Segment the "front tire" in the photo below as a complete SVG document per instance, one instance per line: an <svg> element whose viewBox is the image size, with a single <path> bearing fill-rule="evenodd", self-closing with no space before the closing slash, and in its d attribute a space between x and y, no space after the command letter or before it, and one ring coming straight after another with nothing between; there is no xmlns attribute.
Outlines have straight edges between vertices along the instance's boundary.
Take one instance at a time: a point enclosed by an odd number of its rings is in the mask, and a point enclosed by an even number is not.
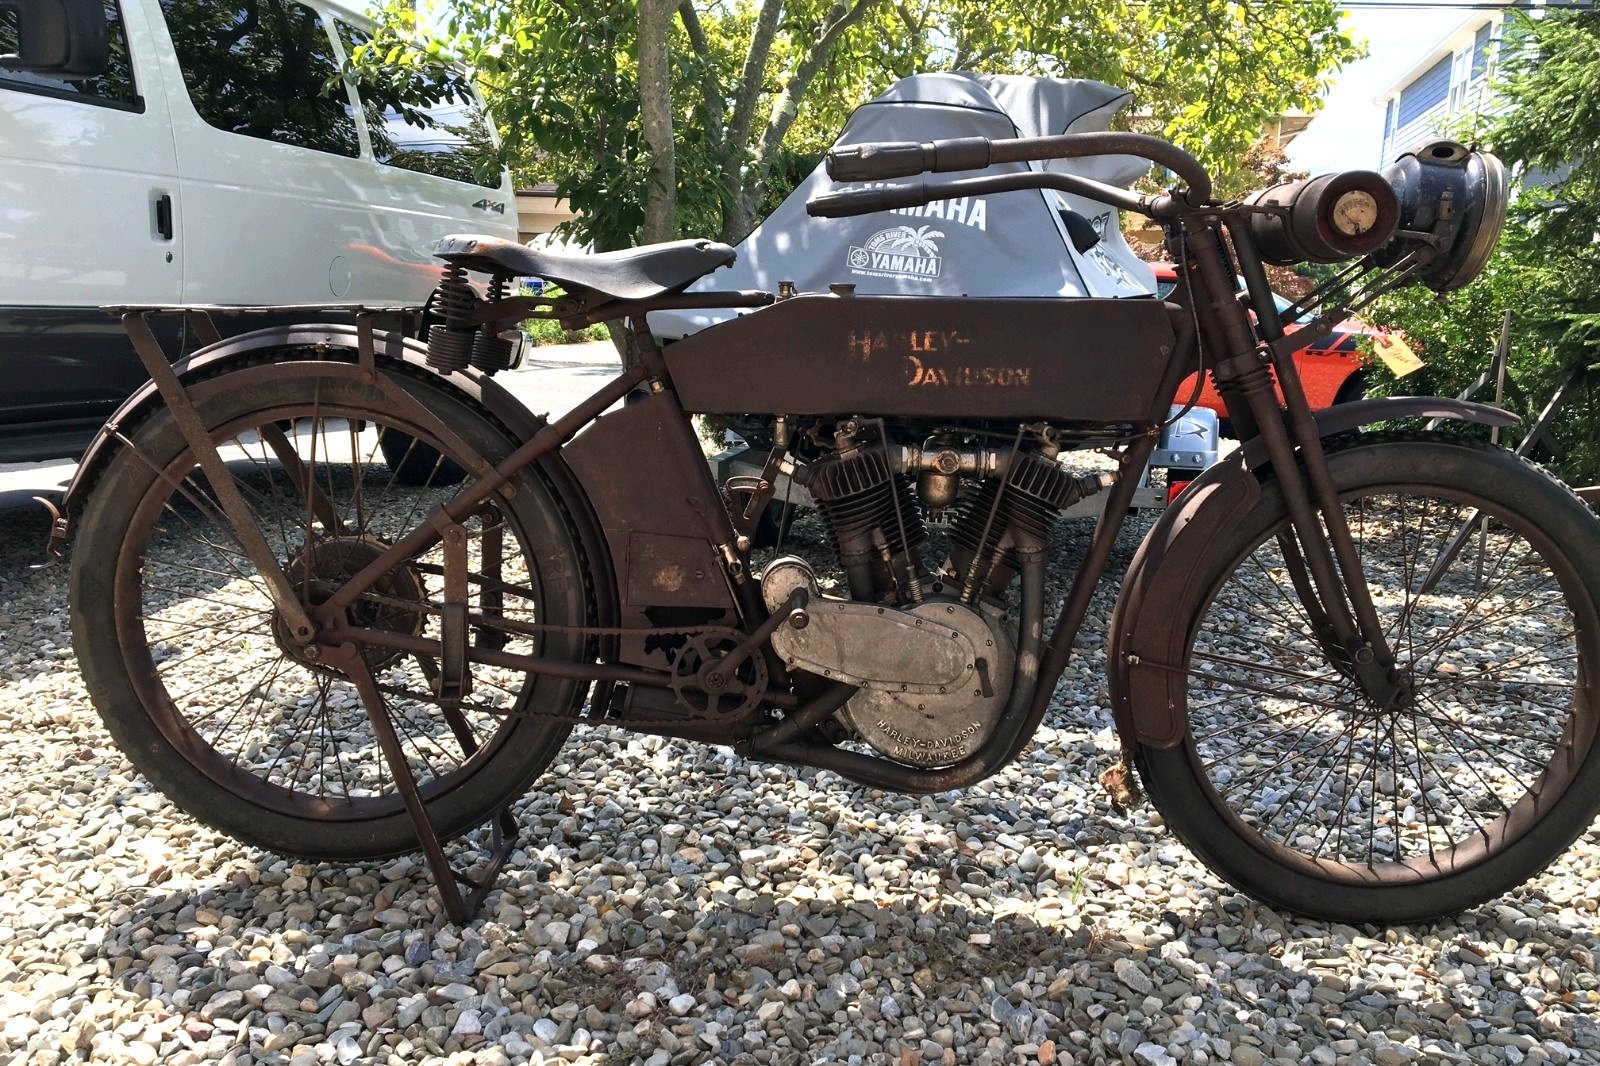
<svg viewBox="0 0 1600 1066"><path fill-rule="evenodd" d="M1453 913L1504 893L1542 871L1589 826L1600 806L1600 710L1586 685L1599 666L1600 520L1564 486L1506 450L1463 441L1394 435L1332 452L1328 461L1407 692L1390 707L1375 707L1312 634L1277 538L1291 529L1277 483L1266 483L1258 506L1225 534L1194 582L1208 591L1191 621L1185 687L1186 737L1176 748L1139 747L1140 776L1167 823L1205 863L1235 887L1294 912L1347 923L1403 923ZM1447 566L1438 561L1470 518L1468 542Z"/></svg>

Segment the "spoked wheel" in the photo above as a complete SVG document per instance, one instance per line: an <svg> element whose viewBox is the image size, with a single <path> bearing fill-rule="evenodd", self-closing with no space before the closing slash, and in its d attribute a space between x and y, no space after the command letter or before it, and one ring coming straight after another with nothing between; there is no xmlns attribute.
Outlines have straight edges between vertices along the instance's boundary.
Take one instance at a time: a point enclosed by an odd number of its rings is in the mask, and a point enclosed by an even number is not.
<svg viewBox="0 0 1600 1066"><path fill-rule="evenodd" d="M416 837L355 687L339 673L309 660L293 641L169 413L163 408L141 424L102 474L82 515L73 561L72 610L76 648L91 697L121 749L160 790L192 815L244 841L291 854L319 858L377 857L415 849ZM476 456L497 462L517 446L505 430L442 386L400 368L385 371L449 428L440 435L376 403L371 389L353 382L288 373L244 387L218 377L197 407L268 543L305 603L319 603L458 490L434 477L399 474L425 448L436 472L477 468ZM406 758L437 829L446 838L480 823L527 788L554 756L570 727L535 715L571 713L584 692L578 683L475 665L472 692L456 707L435 697L440 665L429 656L369 648L361 652L382 691ZM467 538L471 616L563 625L584 625L588 608L583 559L550 486L526 470L465 523ZM349 612L351 625L437 638L443 586L443 551L437 547L384 576ZM469 642L515 653L579 658L585 641L559 632L528 637L475 621ZM408 445L395 460L387 435L403 435Z"/></svg>
<svg viewBox="0 0 1600 1066"><path fill-rule="evenodd" d="M1262 501L1214 553L1215 564L1195 579L1210 591L1193 622L1186 671L1188 737L1175 749L1141 749L1142 776L1167 822L1219 875L1252 894L1301 913L1350 922L1405 922L1454 912L1502 893L1540 872L1587 827L1600 806L1600 758L1594 750L1600 712L1586 683L1600 664L1596 603L1600 596L1600 522L1568 489L1504 450L1440 439L1397 437L1331 454L1329 462L1394 657L1394 696L1381 704L1366 694L1345 658L1319 641L1296 586L1296 543L1275 483L1264 486Z"/></svg>

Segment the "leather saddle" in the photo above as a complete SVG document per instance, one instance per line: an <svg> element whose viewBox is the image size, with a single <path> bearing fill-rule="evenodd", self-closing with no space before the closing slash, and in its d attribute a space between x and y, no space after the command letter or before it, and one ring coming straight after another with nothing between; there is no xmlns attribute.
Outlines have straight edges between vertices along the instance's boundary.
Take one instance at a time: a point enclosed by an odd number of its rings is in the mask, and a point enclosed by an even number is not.
<svg viewBox="0 0 1600 1066"><path fill-rule="evenodd" d="M472 235L453 235L442 238L434 253L442 259L477 272L539 278L559 284L568 289L587 289L626 301L650 300L677 292L711 271L736 261L736 251L728 245L701 239L688 239L611 252L587 254L568 254L533 250L515 242L495 237Z"/></svg>

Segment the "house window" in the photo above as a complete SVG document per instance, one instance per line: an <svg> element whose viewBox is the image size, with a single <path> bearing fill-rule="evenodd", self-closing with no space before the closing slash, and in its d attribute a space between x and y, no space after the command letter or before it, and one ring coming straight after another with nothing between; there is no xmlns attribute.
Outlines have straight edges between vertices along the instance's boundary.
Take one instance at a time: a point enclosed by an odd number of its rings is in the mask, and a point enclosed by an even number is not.
<svg viewBox="0 0 1600 1066"><path fill-rule="evenodd" d="M1455 55L1452 70L1449 111L1454 112L1461 109L1465 104L1467 91L1470 80L1470 67L1472 56L1471 50L1465 50Z"/></svg>
<svg viewBox="0 0 1600 1066"><path fill-rule="evenodd" d="M1487 75L1489 67L1493 25L1489 23L1479 28L1476 33L1472 53L1471 77L1475 79Z"/></svg>
<svg viewBox="0 0 1600 1066"><path fill-rule="evenodd" d="M1385 114L1384 137L1384 142L1386 147L1395 132L1395 123L1396 103L1395 99L1391 98L1387 102Z"/></svg>
<svg viewBox="0 0 1600 1066"><path fill-rule="evenodd" d="M1403 90L1399 99L1397 119L1397 128L1402 128L1420 117L1447 98L1450 87L1453 56L1447 55Z"/></svg>
<svg viewBox="0 0 1600 1066"><path fill-rule="evenodd" d="M290 0L161 0L184 80L196 110L208 125L233 133L350 157L359 156L359 143L354 115L327 28L315 10Z"/></svg>

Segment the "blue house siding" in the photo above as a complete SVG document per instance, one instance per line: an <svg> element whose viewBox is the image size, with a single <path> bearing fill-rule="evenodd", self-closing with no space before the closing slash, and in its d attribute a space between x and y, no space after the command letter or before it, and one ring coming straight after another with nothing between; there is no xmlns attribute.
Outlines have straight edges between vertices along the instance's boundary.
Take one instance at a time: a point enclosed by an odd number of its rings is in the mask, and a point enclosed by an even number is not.
<svg viewBox="0 0 1600 1066"><path fill-rule="evenodd" d="M1392 160L1398 153L1440 136L1442 128L1462 118L1497 114L1504 106L1493 91L1492 72L1502 37L1502 20L1498 12L1472 14L1461 21L1408 71L1405 79L1393 84L1380 99L1384 103L1383 136L1380 164Z"/></svg>
<svg viewBox="0 0 1600 1066"><path fill-rule="evenodd" d="M1447 55L1414 82L1403 90L1399 99L1397 127L1403 127L1421 116L1431 108L1445 100L1449 92L1452 57Z"/></svg>

